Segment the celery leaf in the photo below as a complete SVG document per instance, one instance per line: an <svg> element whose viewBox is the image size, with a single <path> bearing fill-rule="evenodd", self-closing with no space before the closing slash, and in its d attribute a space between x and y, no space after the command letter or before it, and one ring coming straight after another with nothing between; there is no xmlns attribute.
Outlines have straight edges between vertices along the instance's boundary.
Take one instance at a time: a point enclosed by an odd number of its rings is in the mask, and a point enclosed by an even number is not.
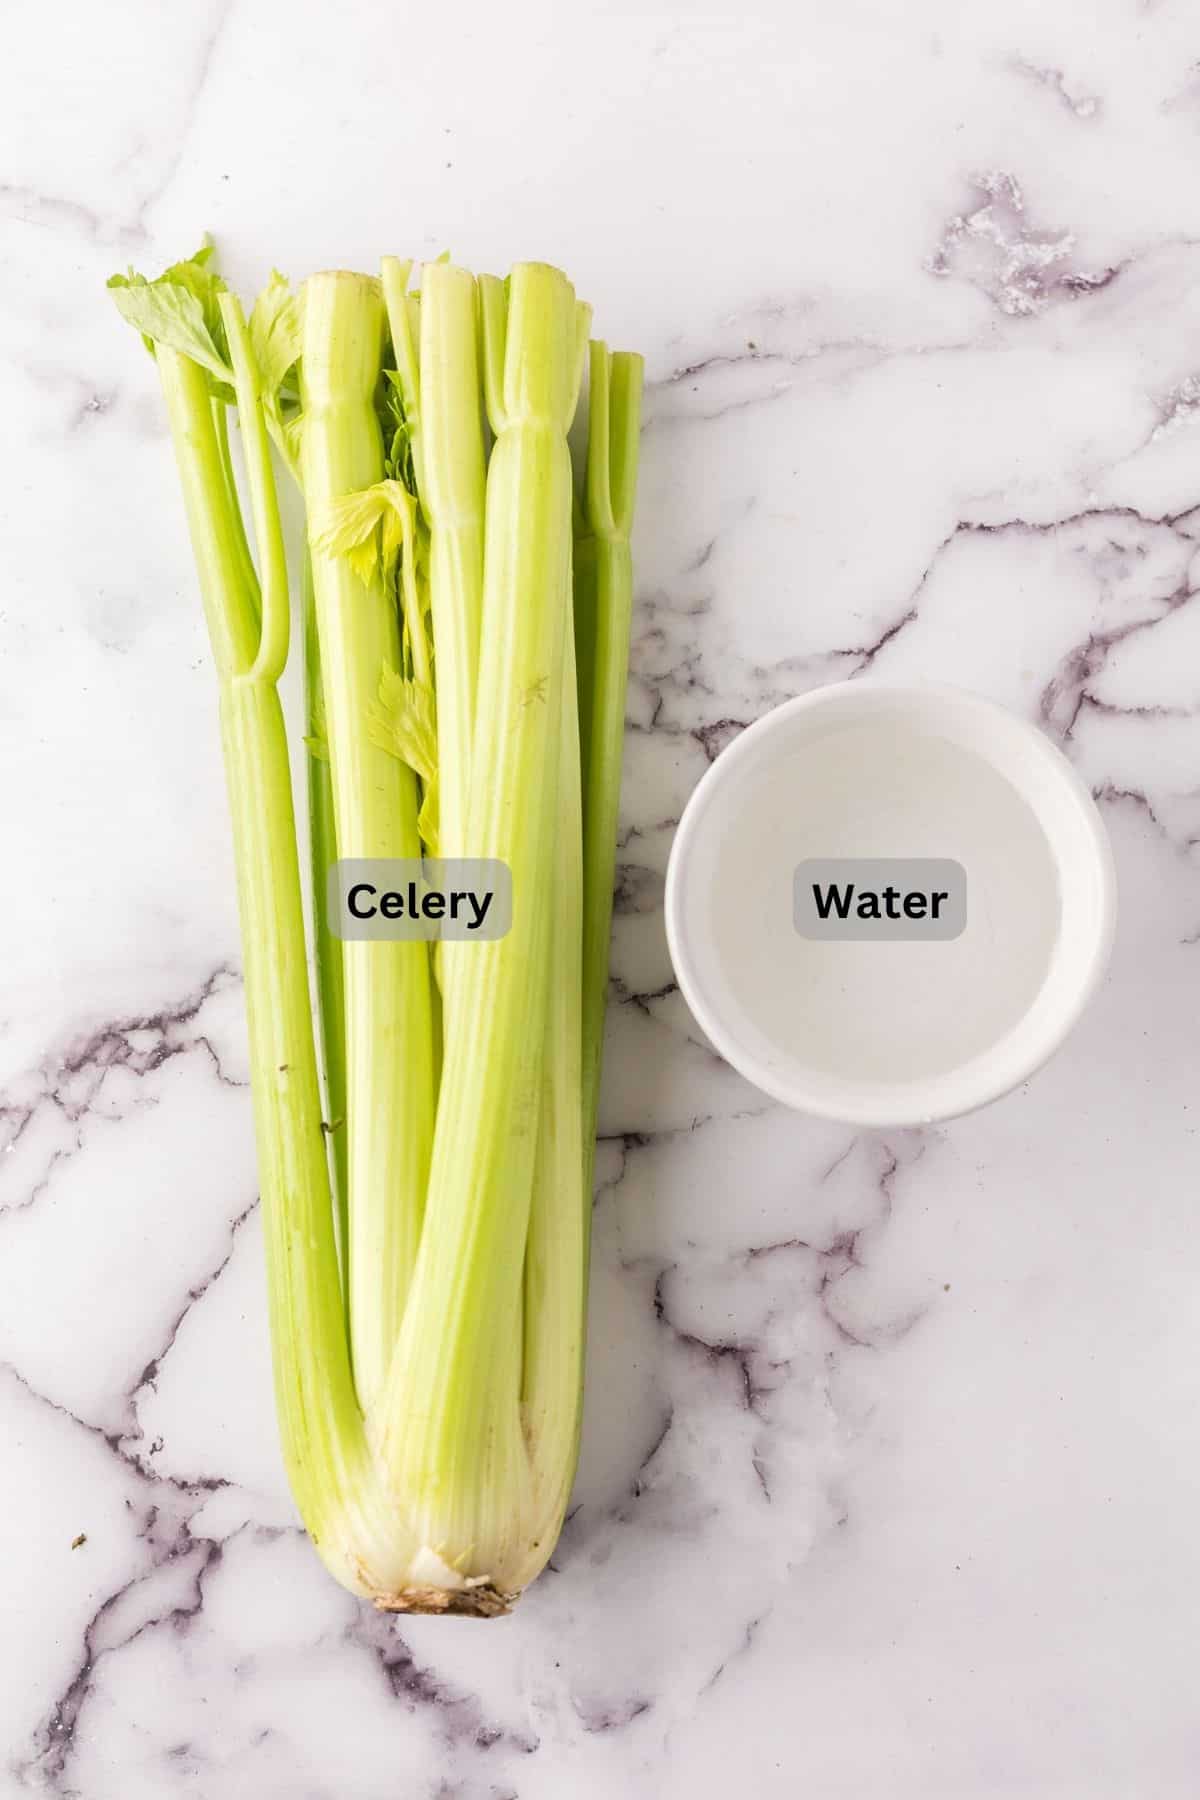
<svg viewBox="0 0 1200 1800"><path fill-rule="evenodd" d="M254 302L249 321L251 342L265 394L276 395L289 372L300 359L302 324L301 297L292 293L287 278L273 270L269 282Z"/></svg>
<svg viewBox="0 0 1200 1800"><path fill-rule="evenodd" d="M422 783L422 796L417 828L428 855L438 854L438 794L436 705L432 687L404 676L391 667L385 668L380 684L378 704L373 708L368 721L368 734L372 742L411 767Z"/></svg>
<svg viewBox="0 0 1200 1800"><path fill-rule="evenodd" d="M432 688L402 676L395 669L385 668L380 684L378 705L372 711L368 730L373 743L405 761L425 781L433 780L436 768L437 744L435 703Z"/></svg>
<svg viewBox="0 0 1200 1800"><path fill-rule="evenodd" d="M345 556L362 582L369 583L379 572L390 581L403 550L408 562L415 534L414 499L401 482L387 478L366 489L335 498L313 512L309 534L310 546L319 553Z"/></svg>
<svg viewBox="0 0 1200 1800"><path fill-rule="evenodd" d="M217 297L226 286L210 263L214 249L206 243L193 257L171 266L152 282L133 271L112 276L107 285L122 316L139 331L152 355L160 345L189 357L208 372L223 391L231 388L232 377Z"/></svg>

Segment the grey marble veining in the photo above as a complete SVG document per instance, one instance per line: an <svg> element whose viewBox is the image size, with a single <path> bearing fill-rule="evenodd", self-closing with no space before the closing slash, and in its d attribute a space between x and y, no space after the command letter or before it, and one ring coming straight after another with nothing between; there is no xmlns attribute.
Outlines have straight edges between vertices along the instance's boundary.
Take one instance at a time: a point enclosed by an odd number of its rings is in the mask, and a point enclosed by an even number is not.
<svg viewBox="0 0 1200 1800"><path fill-rule="evenodd" d="M87 7L17 11L0 75L0 388L3 392L0 731L10 864L0 1008L0 1795L111 1800L678 1800L738 1793L852 1800L1192 1800L1200 1763L1192 1648L1200 1605L1197 1160L1200 903L1200 204L1196 25L1183 0L895 9L873 0L705 18L344 5L337 21L317 1ZM211 676L153 370L105 301L103 278L128 259L154 269L209 229L235 282L446 247L476 268L541 254L569 268L611 340L644 349L648 365L634 639L595 1234L588 1410L577 1494L553 1566L506 1621L395 1621L356 1605L327 1579L296 1525L274 1443L234 906ZM1098 795L1117 855L1123 909L1111 976L1067 1048L1023 1090L977 1116L926 1132L859 1133L785 1113L714 1057L675 990L662 931L662 881L675 823L696 779L745 724L788 695L867 672L963 682L1042 724Z"/></svg>

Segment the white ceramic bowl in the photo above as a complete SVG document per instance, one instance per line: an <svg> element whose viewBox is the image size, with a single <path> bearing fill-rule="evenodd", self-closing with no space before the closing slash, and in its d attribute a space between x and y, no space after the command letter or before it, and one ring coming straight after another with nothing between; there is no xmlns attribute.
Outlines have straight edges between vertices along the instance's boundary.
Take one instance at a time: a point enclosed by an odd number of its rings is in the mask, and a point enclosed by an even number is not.
<svg viewBox="0 0 1200 1800"><path fill-rule="evenodd" d="M1115 921L1115 882L1108 839L1091 796L1058 749L1037 729L994 703L950 687L899 687L870 679L820 689L776 708L736 738L705 773L683 813L671 853L665 895L666 933L679 986L702 1030L723 1058L766 1093L799 1109L861 1126L924 1124L974 1110L1023 1082L1057 1049L1079 1017L1106 968ZM796 867L810 858L934 858L955 859L966 872L966 926L953 942L813 942L801 937L792 914Z"/></svg>

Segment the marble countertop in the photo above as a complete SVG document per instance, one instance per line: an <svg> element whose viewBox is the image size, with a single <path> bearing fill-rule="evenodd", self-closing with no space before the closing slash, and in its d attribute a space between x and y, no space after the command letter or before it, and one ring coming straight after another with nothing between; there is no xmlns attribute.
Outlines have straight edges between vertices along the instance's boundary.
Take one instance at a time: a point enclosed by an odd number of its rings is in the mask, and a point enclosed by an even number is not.
<svg viewBox="0 0 1200 1800"><path fill-rule="evenodd" d="M1200 1602L1200 1153L1200 603L1200 36L1187 0L799 4L717 16L281 2L63 4L11 10L0 72L1 764L8 863L0 1034L0 1794L103 1800L791 1800L1193 1800L1200 1780L1195 1649ZM130 260L153 271L208 230L235 282L446 247L475 268L536 254L567 266L612 341L645 350L649 377L613 997L599 1162L588 1415L576 1503L553 1568L504 1622L393 1621L356 1605L327 1578L295 1526L272 1423L233 894L211 674L153 369L109 310L102 280ZM672 984L660 912L664 863L681 804L722 744L777 700L867 670L965 683L1040 722L1098 795L1116 852L1123 908L1111 975L1068 1047L1023 1090L975 1117L925 1132L857 1133L773 1107L707 1052Z"/></svg>

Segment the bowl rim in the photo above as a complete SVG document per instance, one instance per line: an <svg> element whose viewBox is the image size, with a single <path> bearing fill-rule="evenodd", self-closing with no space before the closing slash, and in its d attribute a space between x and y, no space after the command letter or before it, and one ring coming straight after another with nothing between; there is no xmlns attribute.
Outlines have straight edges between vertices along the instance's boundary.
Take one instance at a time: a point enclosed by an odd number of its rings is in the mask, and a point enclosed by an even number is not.
<svg viewBox="0 0 1200 1800"><path fill-rule="evenodd" d="M894 681L866 676L825 684L777 705L749 725L719 753L700 778L683 808L669 855L664 892L664 916L669 953L679 988L698 1025L721 1057L762 1092L795 1109L843 1123L880 1128L929 1124L970 1113L1018 1087L1047 1062L1069 1035L1094 994L1107 968L1115 930L1117 897L1111 845L1093 795L1063 753L1037 725L991 698L955 684ZM1090 881L1095 893L1095 930L1066 999L1036 1027L1030 1022L1062 952L1057 942L1045 980L1027 1010L1003 1036L965 1062L916 1081L902 1083L862 1082L806 1071L794 1058L782 1069L748 1045L718 1007L695 959L684 920L688 863L714 801L747 759L800 714L853 707L866 711L889 704L910 710L927 728L954 715L975 719L987 731L973 751L1006 779L1042 823L1061 884L1065 867L1061 843L1055 841L1018 767L1032 758L1040 776L1052 782L1082 829L1083 856L1074 858L1077 893ZM1011 745L1011 760L996 746Z"/></svg>

